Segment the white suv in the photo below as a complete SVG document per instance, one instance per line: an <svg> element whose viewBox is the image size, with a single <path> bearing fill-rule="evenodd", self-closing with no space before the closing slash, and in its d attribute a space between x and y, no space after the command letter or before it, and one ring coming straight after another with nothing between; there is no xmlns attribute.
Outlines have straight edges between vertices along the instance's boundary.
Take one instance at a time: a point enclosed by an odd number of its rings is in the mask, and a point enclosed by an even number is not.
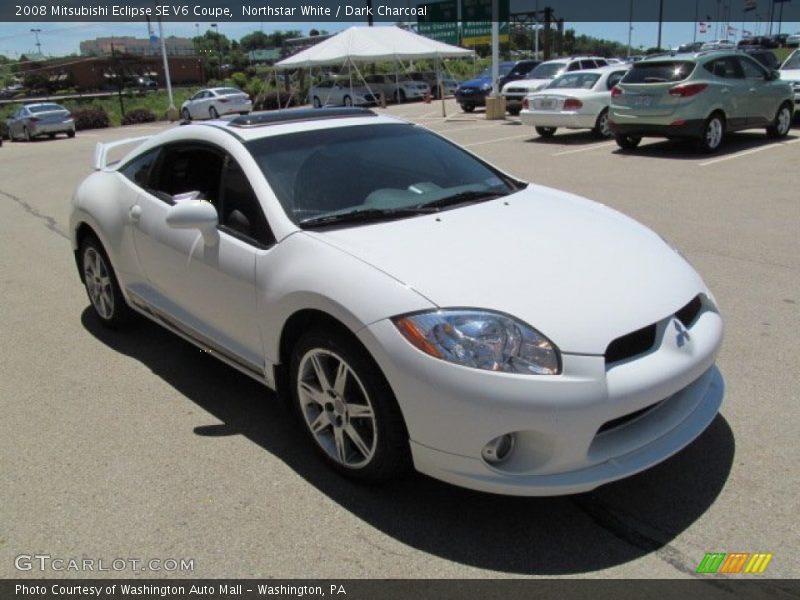
<svg viewBox="0 0 800 600"><path fill-rule="evenodd" d="M523 101L527 95L545 88L554 78L566 72L571 71L593 69L606 66L610 63L602 57L578 56L551 60L541 63L529 73L527 79L512 81L503 86L501 93L505 98L507 111L515 116L521 112Z"/></svg>

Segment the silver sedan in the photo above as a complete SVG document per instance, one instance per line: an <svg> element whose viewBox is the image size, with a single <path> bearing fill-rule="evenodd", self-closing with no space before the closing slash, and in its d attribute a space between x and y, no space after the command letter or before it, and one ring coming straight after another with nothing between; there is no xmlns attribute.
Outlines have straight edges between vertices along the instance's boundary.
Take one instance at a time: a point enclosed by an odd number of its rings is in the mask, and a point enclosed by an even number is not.
<svg viewBox="0 0 800 600"><path fill-rule="evenodd" d="M64 133L71 138L75 136L75 123L70 112L61 105L53 103L38 103L26 105L16 110L6 121L9 137L12 141L22 139L29 141L36 137L46 135L53 139L58 133Z"/></svg>

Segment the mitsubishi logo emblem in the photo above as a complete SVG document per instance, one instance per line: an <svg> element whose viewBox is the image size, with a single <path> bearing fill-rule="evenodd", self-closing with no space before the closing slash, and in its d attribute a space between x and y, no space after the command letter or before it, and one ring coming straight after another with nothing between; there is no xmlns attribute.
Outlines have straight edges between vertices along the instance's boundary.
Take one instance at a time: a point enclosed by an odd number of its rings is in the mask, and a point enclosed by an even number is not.
<svg viewBox="0 0 800 600"><path fill-rule="evenodd" d="M678 347L680 348L684 346L687 342L691 341L691 337L689 333L681 323L677 320L673 320L674 326L677 332L676 341Z"/></svg>

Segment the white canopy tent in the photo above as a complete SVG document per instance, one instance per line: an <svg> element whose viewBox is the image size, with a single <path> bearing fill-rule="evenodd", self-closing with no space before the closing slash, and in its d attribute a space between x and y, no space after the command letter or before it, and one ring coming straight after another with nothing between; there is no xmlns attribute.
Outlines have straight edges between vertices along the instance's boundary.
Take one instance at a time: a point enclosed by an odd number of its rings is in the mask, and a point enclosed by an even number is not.
<svg viewBox="0 0 800 600"><path fill-rule="evenodd" d="M360 79L364 79L357 67L357 63L371 63L391 61L397 63L404 60L433 59L437 66L437 80L441 81L439 65L442 59L474 57L474 51L436 41L395 26L376 27L362 26L353 26L324 41L276 63L274 69L288 69L309 68L334 65L344 65L355 68ZM352 76L349 83L352 90ZM442 107L444 113L444 101Z"/></svg>
<svg viewBox="0 0 800 600"><path fill-rule="evenodd" d="M329 65L339 65L347 62L354 63L425 59L459 58L474 56L474 51L442 43L393 26L379 27L353 26L330 38L295 55L278 62L274 65L276 69L306 68Z"/></svg>

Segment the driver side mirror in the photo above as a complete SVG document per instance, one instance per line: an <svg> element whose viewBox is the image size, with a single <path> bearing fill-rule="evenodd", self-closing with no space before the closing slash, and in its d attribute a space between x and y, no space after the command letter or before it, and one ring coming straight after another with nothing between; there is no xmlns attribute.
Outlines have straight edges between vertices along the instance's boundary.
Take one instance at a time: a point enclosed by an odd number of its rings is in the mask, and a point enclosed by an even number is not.
<svg viewBox="0 0 800 600"><path fill-rule="evenodd" d="M217 230L218 220L217 210L210 202L201 200L185 200L178 202L167 211L166 222L170 227L177 229L199 229L206 245L213 246L217 244L220 235Z"/></svg>
<svg viewBox="0 0 800 600"><path fill-rule="evenodd" d="M768 73L767 77L767 81L774 81L780 79L780 72L777 70L773 69Z"/></svg>

